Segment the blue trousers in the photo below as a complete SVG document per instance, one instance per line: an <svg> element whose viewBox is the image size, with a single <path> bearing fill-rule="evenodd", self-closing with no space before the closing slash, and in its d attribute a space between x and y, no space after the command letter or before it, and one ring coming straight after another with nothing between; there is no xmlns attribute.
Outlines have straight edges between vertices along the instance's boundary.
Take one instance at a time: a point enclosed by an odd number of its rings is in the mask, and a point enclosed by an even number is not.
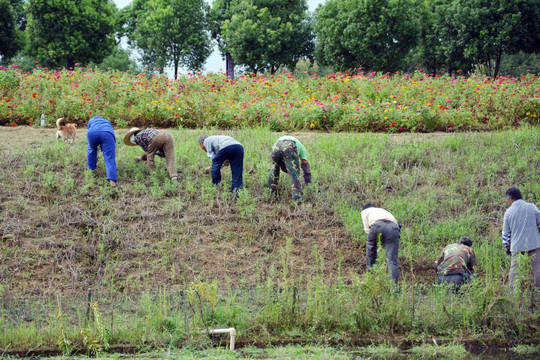
<svg viewBox="0 0 540 360"><path fill-rule="evenodd" d="M243 169L244 149L242 145L236 144L234 145L230 145L218 151L212 162L212 180L213 184L219 184L221 181L221 168L225 160L229 160L232 174L232 191L235 192L243 187Z"/></svg>
<svg viewBox="0 0 540 360"><path fill-rule="evenodd" d="M107 179L117 182L117 170L115 158L115 138L111 133L104 131L87 132L88 147L87 158L87 167L91 170L95 170L97 166L97 156L98 146L100 146L104 157Z"/></svg>

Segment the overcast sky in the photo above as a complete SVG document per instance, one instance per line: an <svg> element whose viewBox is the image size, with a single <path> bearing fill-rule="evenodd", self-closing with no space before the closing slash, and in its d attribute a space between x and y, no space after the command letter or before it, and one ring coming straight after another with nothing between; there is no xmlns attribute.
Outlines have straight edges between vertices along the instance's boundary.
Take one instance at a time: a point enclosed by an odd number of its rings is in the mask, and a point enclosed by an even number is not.
<svg viewBox="0 0 540 360"><path fill-rule="evenodd" d="M205 72L221 72L225 71L225 61L222 59L216 46L214 51L207 60L205 67ZM314 11L318 5L323 3L327 0L307 0L308 6L310 11ZM118 8L120 9L126 6L132 2L132 0L114 0ZM207 0L208 4L209 3L213 2ZM180 70L181 73L186 71Z"/></svg>

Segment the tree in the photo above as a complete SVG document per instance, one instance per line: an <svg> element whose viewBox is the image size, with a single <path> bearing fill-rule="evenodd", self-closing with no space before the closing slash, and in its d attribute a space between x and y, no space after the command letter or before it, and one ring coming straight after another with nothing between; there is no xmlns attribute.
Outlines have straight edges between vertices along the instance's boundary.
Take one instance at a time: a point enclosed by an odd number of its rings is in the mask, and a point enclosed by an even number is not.
<svg viewBox="0 0 540 360"><path fill-rule="evenodd" d="M157 64L160 68L170 64L174 69L174 78L177 78L179 65L184 66L191 70L201 70L211 51L211 41L206 20L207 5L201 0L151 0L134 2L132 10L135 16L130 34L130 38L143 53L143 64Z"/></svg>
<svg viewBox="0 0 540 360"><path fill-rule="evenodd" d="M135 60L131 58L129 52L125 49L119 46L117 46L110 55L103 60L97 67L100 69L106 70L110 69L124 72L128 70L133 73L140 73L141 71L140 67Z"/></svg>
<svg viewBox="0 0 540 360"><path fill-rule="evenodd" d="M44 65L51 67L64 66L70 68L74 67L76 63L87 64L91 62L99 63L110 54L115 45L114 36L115 15L117 9L112 0L29 0L27 10L28 22L27 26L29 42L27 49L28 54L34 57Z"/></svg>
<svg viewBox="0 0 540 360"><path fill-rule="evenodd" d="M23 45L23 32L25 25L25 18L22 9L23 0L0 0L0 59L4 61L11 58L16 55Z"/></svg>
<svg viewBox="0 0 540 360"><path fill-rule="evenodd" d="M394 71L402 69L405 59L416 44L420 28L418 3L414 0L329 0L317 9L315 17L315 31L318 38L315 54L318 64L334 66L341 70L348 69L361 68L383 71Z"/></svg>
<svg viewBox="0 0 540 360"><path fill-rule="evenodd" d="M439 20L436 25L448 63L460 55L468 61L470 67L477 64L486 64L490 75L496 76L499 72L501 62L503 54L513 54L520 51L531 52L537 51L540 47L540 0L453 0L452 2L441 6L437 9Z"/></svg>
<svg viewBox="0 0 540 360"><path fill-rule="evenodd" d="M313 39L312 22L308 14L306 0L232 0L230 7L231 19L225 19L221 27L221 36L223 43L223 50L230 53L236 64L245 65L251 72L269 71L273 74L281 65L292 69L299 59L305 57L312 58L313 48Z"/></svg>
<svg viewBox="0 0 540 360"><path fill-rule="evenodd" d="M212 7L208 15L208 18L212 37L217 41L219 50L223 55L225 52L225 47L226 45L222 37L222 25L226 20L230 20L233 14L232 7L234 0L216 0L212 2Z"/></svg>
<svg viewBox="0 0 540 360"><path fill-rule="evenodd" d="M231 7L232 0L215 0L212 5L212 7L208 15L208 19L210 26L212 36L217 42L219 50L226 63L227 76L234 80L235 75L234 65L235 67L234 61L229 52L225 48L226 45L222 37L222 26L225 20L230 20L232 16L232 5Z"/></svg>
<svg viewBox="0 0 540 360"><path fill-rule="evenodd" d="M436 73L446 65L445 59L440 38L436 31L437 21L435 11L437 7L443 0L424 1L419 7L419 19L420 21L419 36L417 47L412 50L409 59L409 68L406 70L412 70L412 67L422 67L427 69L429 73Z"/></svg>

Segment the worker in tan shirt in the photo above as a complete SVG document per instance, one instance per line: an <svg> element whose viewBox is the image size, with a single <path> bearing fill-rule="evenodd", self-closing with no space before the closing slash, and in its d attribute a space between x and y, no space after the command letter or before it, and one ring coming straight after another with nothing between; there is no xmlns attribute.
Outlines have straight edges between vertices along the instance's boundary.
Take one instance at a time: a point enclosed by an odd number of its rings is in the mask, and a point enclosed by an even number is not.
<svg viewBox="0 0 540 360"><path fill-rule="evenodd" d="M388 271L395 283L397 284L399 275L398 261L398 257L400 234L400 227L396 219L391 213L384 209L375 207L373 203L368 203L363 206L361 214L365 232L369 235L366 245L366 261L368 270L372 268L377 259L377 254L378 238L380 233L382 245L385 251L387 261Z"/></svg>

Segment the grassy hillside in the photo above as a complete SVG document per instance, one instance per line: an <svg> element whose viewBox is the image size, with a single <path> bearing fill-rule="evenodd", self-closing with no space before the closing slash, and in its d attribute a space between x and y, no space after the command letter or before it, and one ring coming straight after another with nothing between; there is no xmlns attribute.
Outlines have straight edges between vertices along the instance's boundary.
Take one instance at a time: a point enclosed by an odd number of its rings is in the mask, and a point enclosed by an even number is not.
<svg viewBox="0 0 540 360"><path fill-rule="evenodd" d="M184 172L178 188L169 182L164 161L157 159L158 172L151 173L133 158L143 151L120 143L125 130L117 130L117 159L120 191L111 191L106 182L102 157L95 175L86 169L86 145L83 128L73 146L55 142L38 129L1 129L0 138L4 145L0 162L0 285L5 310L21 299L77 296L80 301L67 307L83 307L86 290L127 299L134 295L138 316L118 312L108 342L149 342L181 341L197 326L236 326L244 337L299 336L315 337L330 333L338 337L366 334L450 334L483 333L529 337L538 332L538 327L531 327L535 314L521 311L504 288L509 262L499 241L503 214L508 205L503 194L509 186L518 185L527 201L540 202L540 130L528 127L504 132L446 134L342 134L296 133L308 150L314 183L305 189L306 204L297 208L290 203L290 180L282 175L278 198L272 199L264 186L270 167L269 150L280 134L265 130L207 131L170 130L175 140L176 164ZM383 268L365 275L365 239L360 216L361 205L369 200L389 210L403 225L400 252L402 292L393 291ZM447 300L442 290L431 286L434 281L432 263L444 246L466 235L473 239L479 265L478 280L467 297ZM201 171L211 163L197 143L198 134L231 134L245 146L244 190L236 202L230 195L230 170L223 170L223 190L212 187L210 178ZM47 309L57 321L43 320L43 329L50 325L49 340L37 327L27 341L35 337L54 346L63 315L58 316L59 303ZM0 347L23 341L13 334L0 336ZM191 311L181 303L180 290L191 291ZM81 341L79 330L73 330L72 341ZM181 316L180 310L190 313L191 324ZM11 324L15 329L28 328L25 323ZM9 325L9 315L0 319ZM72 320L66 320L66 328L73 325Z"/></svg>

